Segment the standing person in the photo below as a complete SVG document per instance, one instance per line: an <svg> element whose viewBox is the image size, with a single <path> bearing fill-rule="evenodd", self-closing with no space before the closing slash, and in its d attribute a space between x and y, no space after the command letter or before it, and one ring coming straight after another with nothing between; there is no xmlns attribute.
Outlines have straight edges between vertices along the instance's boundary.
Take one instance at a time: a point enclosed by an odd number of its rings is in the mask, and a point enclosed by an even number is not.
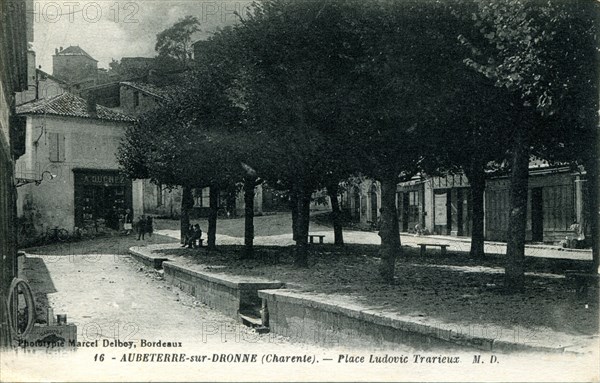
<svg viewBox="0 0 600 383"><path fill-rule="evenodd" d="M124 225L125 235L129 235L131 232L133 228L132 225L133 222L132 217L130 210L131 209L126 209L126 211L124 217Z"/></svg>
<svg viewBox="0 0 600 383"><path fill-rule="evenodd" d="M146 230L150 238L151 236L152 238L153 228L153 218L152 216L148 216L146 220Z"/></svg>
<svg viewBox="0 0 600 383"><path fill-rule="evenodd" d="M137 240L140 240L140 237L143 241L147 228L146 230L146 218L143 214L142 216L137 223L136 227L137 225L138 236Z"/></svg>

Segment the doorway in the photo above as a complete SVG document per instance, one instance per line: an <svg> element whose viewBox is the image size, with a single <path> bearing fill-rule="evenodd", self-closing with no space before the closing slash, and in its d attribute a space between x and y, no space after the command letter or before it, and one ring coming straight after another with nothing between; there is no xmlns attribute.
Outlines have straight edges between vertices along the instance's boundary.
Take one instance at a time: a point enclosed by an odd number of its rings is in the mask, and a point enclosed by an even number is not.
<svg viewBox="0 0 600 383"><path fill-rule="evenodd" d="M544 226L543 217L543 188L533 188L531 191L531 205L532 239L533 242L543 242L543 230Z"/></svg>
<svg viewBox="0 0 600 383"><path fill-rule="evenodd" d="M377 193L377 189L374 183L371 188L370 194L371 210L371 220L374 225L377 221L378 219L378 208Z"/></svg>

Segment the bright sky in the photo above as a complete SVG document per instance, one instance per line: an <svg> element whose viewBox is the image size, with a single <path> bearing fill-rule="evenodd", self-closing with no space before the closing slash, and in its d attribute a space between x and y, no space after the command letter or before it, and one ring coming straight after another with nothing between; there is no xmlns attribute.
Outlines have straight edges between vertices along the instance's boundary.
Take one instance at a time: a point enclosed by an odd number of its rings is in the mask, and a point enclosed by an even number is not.
<svg viewBox="0 0 600 383"><path fill-rule="evenodd" d="M201 23L201 31L195 39L205 39L220 26L234 23L239 19L232 13L236 10L244 16L246 7L252 3L248 0L175 0L171 1L159 0L137 0L125 1L107 0L85 1L65 1L34 0L34 36L33 49L36 53L36 62L47 72L52 73L52 58L55 48L78 45L99 62L99 68L108 68L108 64L113 58L119 60L123 57L151 57L155 55L154 47L157 34L167 28L186 15L193 15L198 17Z"/></svg>

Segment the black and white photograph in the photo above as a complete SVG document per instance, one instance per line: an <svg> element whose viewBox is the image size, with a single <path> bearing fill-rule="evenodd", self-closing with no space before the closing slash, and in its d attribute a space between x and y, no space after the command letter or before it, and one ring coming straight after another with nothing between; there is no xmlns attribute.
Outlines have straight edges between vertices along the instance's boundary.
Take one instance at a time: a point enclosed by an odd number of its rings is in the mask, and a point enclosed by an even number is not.
<svg viewBox="0 0 600 383"><path fill-rule="evenodd" d="M0 382L344 382L600 382L600 183L600 0L0 0Z"/></svg>

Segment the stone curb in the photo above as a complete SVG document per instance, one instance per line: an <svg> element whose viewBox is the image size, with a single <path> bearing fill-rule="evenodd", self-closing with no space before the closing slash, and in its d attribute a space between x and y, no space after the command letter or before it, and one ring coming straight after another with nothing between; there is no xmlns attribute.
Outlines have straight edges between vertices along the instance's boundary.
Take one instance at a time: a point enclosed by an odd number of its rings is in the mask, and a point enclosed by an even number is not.
<svg viewBox="0 0 600 383"><path fill-rule="evenodd" d="M169 258L163 256L157 255L153 255L150 253L145 252L139 247L131 247L128 251L130 255L134 256L136 258L144 264L158 270L162 269L162 263L169 260Z"/></svg>
<svg viewBox="0 0 600 383"><path fill-rule="evenodd" d="M452 329L445 329L439 326L398 318L398 314L392 313L386 313L376 309L365 307L354 302L334 303L331 300L318 295L304 293L296 290L302 287L277 281L253 277L249 278L218 273L196 271L186 267L175 264L168 259L160 256L153 256L145 252L143 248L137 248L131 247L128 252L145 263L160 260L168 267L210 282L218 283L236 289L248 284L264 283L264 287L258 289L258 296L261 298L301 305L331 313L340 314L355 319L372 323L379 326L390 327L402 331L445 341L459 345L486 351L511 352L520 351L531 351L557 353L564 353L577 355L582 353L568 350L563 347L536 346L523 343L483 337L478 337L459 333ZM275 287L271 283L280 283L281 287ZM449 323L448 328L457 328Z"/></svg>
<svg viewBox="0 0 600 383"><path fill-rule="evenodd" d="M322 297L291 290L260 290L258 293L260 298L308 307L327 312L342 315L359 320L372 323L379 326L390 327L400 331L419 335L441 340L463 346L491 352L503 352L530 351L579 355L581 353L574 351L569 351L562 347L535 346L524 343L508 341L484 337L477 337L459 333L452 329L453 326L449 325L449 329L434 325L426 324L399 318L394 313L387 313L347 302L342 304L334 303L329 299Z"/></svg>
<svg viewBox="0 0 600 383"><path fill-rule="evenodd" d="M209 272L202 272L178 265L168 260L164 265L168 268L176 270L196 278L222 285L235 289L244 289L250 287L256 287L259 289L271 289L282 288L285 286L282 282L275 280L269 280L261 278L236 276L225 274Z"/></svg>

